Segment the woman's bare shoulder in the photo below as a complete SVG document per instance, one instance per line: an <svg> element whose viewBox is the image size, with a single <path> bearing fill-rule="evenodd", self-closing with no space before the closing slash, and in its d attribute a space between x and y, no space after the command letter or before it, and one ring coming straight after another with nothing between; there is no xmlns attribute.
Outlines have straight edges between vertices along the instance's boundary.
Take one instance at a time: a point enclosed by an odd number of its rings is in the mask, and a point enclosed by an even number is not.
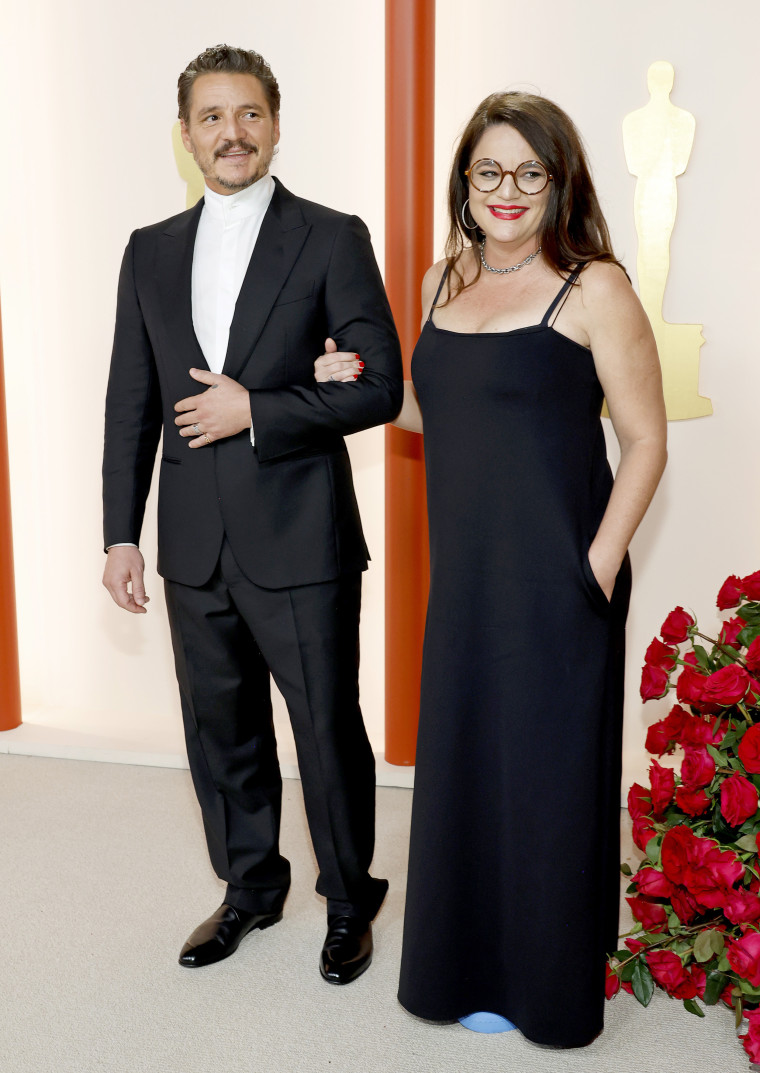
<svg viewBox="0 0 760 1073"><path fill-rule="evenodd" d="M615 263L598 261L592 261L584 267L579 278L582 299L585 304L591 304L604 303L611 300L624 300L634 296L630 282L621 266Z"/></svg>

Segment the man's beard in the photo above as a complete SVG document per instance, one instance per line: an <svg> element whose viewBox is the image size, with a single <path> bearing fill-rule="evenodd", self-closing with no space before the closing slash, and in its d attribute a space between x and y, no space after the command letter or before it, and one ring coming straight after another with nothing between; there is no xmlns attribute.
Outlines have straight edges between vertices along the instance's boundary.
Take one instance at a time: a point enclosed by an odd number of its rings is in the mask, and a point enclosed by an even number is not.
<svg viewBox="0 0 760 1073"><path fill-rule="evenodd" d="M270 163L272 154L262 156L261 148L241 139L237 141L226 143L215 152L212 161L202 160L195 151L193 155L198 166L205 178L209 178L225 189L235 192L248 188L260 179L267 171ZM218 174L214 166L217 160L224 154L235 148L245 149L258 157L258 166L252 175L240 180L228 179Z"/></svg>

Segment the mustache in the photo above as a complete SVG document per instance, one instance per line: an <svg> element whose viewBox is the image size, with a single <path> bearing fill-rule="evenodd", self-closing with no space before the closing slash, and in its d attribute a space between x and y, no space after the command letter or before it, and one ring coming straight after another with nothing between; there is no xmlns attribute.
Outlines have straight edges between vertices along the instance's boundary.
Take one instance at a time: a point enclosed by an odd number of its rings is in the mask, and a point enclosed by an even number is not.
<svg viewBox="0 0 760 1073"><path fill-rule="evenodd" d="M242 139L235 141L231 141L226 143L216 150L214 155L215 159L232 150L239 148L255 154L259 152L258 147Z"/></svg>

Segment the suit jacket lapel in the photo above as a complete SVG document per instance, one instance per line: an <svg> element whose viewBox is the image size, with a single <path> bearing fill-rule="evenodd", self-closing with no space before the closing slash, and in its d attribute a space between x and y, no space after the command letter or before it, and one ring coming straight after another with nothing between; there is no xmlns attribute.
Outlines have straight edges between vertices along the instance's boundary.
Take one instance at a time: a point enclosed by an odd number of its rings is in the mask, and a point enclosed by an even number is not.
<svg viewBox="0 0 760 1073"><path fill-rule="evenodd" d="M187 367L209 368L196 336L192 318L192 268L195 239L203 205L202 198L196 206L174 218L160 235L156 266L156 285L162 300L163 320L173 347L181 356Z"/></svg>
<svg viewBox="0 0 760 1073"><path fill-rule="evenodd" d="M235 307L223 373L236 380L249 359L274 304L296 261L310 229L304 218L296 198L275 178L276 189L264 218Z"/></svg>

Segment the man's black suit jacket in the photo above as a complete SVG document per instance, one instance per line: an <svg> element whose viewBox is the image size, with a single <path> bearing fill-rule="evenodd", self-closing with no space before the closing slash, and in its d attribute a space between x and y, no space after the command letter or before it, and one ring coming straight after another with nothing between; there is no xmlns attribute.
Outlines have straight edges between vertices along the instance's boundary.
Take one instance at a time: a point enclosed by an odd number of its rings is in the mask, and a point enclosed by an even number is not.
<svg viewBox="0 0 760 1073"><path fill-rule="evenodd" d="M164 222L133 232L125 254L119 284L115 336L107 397L104 466L104 543L138 542L159 439L163 428L158 507L159 573L167 579L193 586L203 585L214 571L225 532L237 561L251 581L266 588L281 588L329 580L346 571L365 569L368 560L343 435L393 420L401 407L403 383L398 339L366 227L359 219L294 197L278 181L267 211L236 304L223 372L250 390L255 448L248 430L203 448L190 449L175 424L174 403L206 389L187 373L190 367L208 368L193 330L191 302L192 250L203 203ZM357 351L366 367L353 383L315 383L313 364L330 335L341 350Z"/></svg>

